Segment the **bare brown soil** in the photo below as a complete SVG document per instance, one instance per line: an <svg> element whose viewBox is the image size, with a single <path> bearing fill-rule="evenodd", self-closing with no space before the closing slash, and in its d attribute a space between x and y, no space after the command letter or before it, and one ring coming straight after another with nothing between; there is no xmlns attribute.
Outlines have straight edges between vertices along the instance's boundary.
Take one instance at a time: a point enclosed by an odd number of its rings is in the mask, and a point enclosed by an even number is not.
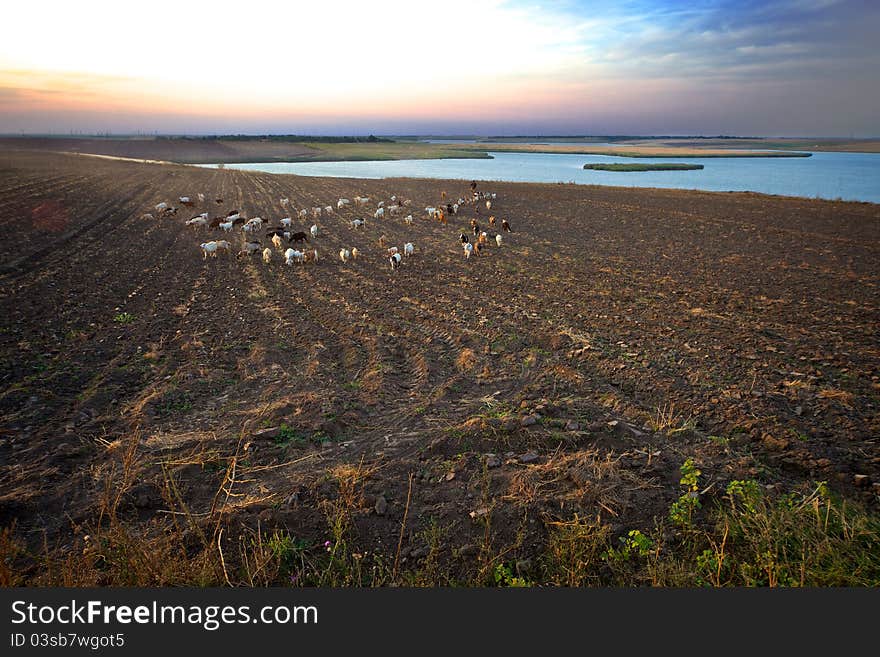
<svg viewBox="0 0 880 657"><path fill-rule="evenodd" d="M480 183L478 189L498 193L490 212L513 226L503 243L465 261L458 237L473 217L486 224L487 208L471 205L445 225L427 219L423 207L470 193L465 181L324 179L114 161L42 153L0 152L0 217L6 233L0 253L0 521L35 551L80 545L126 444L136 443L135 469L119 510L147 536L174 517L162 492L171 478L188 513L197 518L221 510L229 527L285 528L298 537L320 542L329 531L319 502L335 495L329 472L342 463L368 470L357 528L360 544L394 555L402 534L403 558L418 559L424 528L442 527L444 555L466 561L486 536L486 525L475 520L490 515L493 546L507 558L530 558L541 552L548 520L599 516L617 532L649 527L680 494L679 467L690 456L702 470L709 499L733 479L752 478L780 488L823 480L842 495L876 507L880 485L880 205L758 195L540 184ZM193 214L225 215L231 208L273 223L296 208L335 207L317 221L319 262L287 267L277 253L268 266L256 257L203 259L199 244L222 233L183 225ZM389 201L392 194L412 200L413 226L394 216L350 228L350 220L369 214L350 205L335 212L338 197ZM156 204L203 192L208 200L167 219L142 219ZM392 244L415 243L415 254L392 272L377 242L382 235ZM341 247L360 249L360 259L343 264L337 255ZM284 441L257 432L283 425ZM313 221L294 217L294 230L307 230ZM235 481L224 479L235 459Z"/></svg>
<svg viewBox="0 0 880 657"><path fill-rule="evenodd" d="M224 141L212 139L132 138L67 138L18 137L14 138L0 138L0 149L12 149L83 153L129 158L190 163L267 161L294 159L316 154L321 152L301 144L257 140L235 141Z"/></svg>

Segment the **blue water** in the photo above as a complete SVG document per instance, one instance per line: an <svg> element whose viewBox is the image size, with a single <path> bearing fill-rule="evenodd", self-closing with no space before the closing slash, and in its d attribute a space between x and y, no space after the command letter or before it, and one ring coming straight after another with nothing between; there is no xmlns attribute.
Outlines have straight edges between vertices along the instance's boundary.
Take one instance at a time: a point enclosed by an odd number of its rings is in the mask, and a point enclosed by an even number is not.
<svg viewBox="0 0 880 657"><path fill-rule="evenodd" d="M225 164L229 168L311 176L365 178L401 177L523 182L560 182L593 185L690 189L710 191L749 191L778 195L873 202L880 203L880 154L815 152L811 157L781 158L673 158L669 160L586 155L492 152L493 159L453 159L347 162ZM611 172L583 170L585 163L656 163L665 161L703 164L705 169L692 171L634 172Z"/></svg>

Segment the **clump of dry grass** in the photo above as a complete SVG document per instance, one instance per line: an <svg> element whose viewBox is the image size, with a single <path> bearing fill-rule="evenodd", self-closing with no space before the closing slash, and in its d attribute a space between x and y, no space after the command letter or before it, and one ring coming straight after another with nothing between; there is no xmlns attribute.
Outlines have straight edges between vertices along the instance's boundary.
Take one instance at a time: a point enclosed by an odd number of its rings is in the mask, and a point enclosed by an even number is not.
<svg viewBox="0 0 880 657"><path fill-rule="evenodd" d="M836 401L847 408L851 409L854 398L853 394L845 391L829 388L825 388L820 390L817 396L822 399Z"/></svg>
<svg viewBox="0 0 880 657"><path fill-rule="evenodd" d="M463 373L471 371L475 366L477 362L477 357L473 350L468 348L466 348L460 351L456 359L456 368Z"/></svg>

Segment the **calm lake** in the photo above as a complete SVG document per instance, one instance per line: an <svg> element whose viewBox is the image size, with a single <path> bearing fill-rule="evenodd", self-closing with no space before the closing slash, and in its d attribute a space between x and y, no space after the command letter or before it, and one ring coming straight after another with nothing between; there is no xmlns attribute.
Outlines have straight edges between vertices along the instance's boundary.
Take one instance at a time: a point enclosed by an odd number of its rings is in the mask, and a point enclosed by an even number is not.
<svg viewBox="0 0 880 657"><path fill-rule="evenodd" d="M401 177L523 182L572 182L576 184L690 189L710 191L748 191L779 195L860 201L880 203L880 154L815 152L811 157L777 158L672 158L667 160L585 155L490 152L494 159L451 159L350 162L268 163L225 164L230 168L309 176L365 178ZM583 165L589 163L656 163L665 161L703 164L705 169L692 171L616 172L584 170Z"/></svg>

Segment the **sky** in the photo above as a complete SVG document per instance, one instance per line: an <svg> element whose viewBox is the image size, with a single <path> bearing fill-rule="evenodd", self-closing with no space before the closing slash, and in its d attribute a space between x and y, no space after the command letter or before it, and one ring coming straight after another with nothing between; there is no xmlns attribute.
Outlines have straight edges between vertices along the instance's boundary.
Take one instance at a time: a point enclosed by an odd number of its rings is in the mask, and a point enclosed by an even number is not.
<svg viewBox="0 0 880 657"><path fill-rule="evenodd" d="M372 0L367 2L246 0L120 2L116 0L29 0L4 6L4 35L0 43L0 133L80 133L400 135L700 135L880 137L880 3L876 0L668 0L572 1L534 2L490 0Z"/></svg>

